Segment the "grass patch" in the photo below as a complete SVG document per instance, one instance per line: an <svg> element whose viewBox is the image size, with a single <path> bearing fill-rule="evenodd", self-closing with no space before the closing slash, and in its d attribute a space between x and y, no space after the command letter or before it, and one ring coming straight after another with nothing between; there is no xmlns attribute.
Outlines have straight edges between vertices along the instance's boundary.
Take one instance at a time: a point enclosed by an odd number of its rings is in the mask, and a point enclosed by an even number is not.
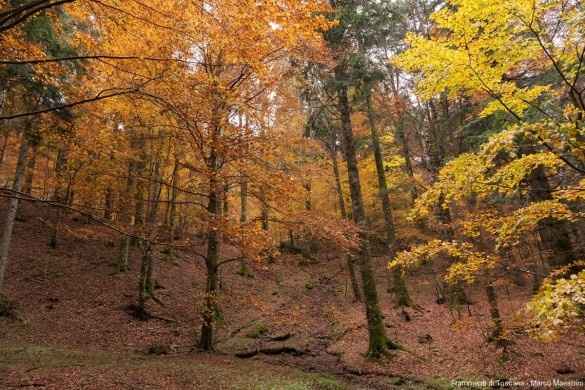
<svg viewBox="0 0 585 390"><path fill-rule="evenodd" d="M301 374L304 378L292 379L294 380L281 378L274 381L274 379L267 383L261 381L254 384L250 384L251 387L245 387L237 388L242 390L246 389L263 390L346 390L350 389L346 385L331 377L315 374Z"/></svg>
<svg viewBox="0 0 585 390"><path fill-rule="evenodd" d="M202 390L213 390L218 388L248 390L345 390L349 388L333 377L312 373L306 373L298 369L271 365L257 361L225 360L202 354L194 354L159 356L134 353L115 353L104 351L88 351L70 350L58 347L31 345L0 346L0 369L15 370L23 375L14 379L14 385L28 382L27 372L32 371L48 383L60 383L67 375L81 375L79 370L63 371L68 368L81 368L83 373L92 372L101 376L103 386L122 382L137 386L145 380L145 376L156 386L169 385L165 382L157 383L158 378L172 378L172 382L187 388Z"/></svg>
<svg viewBox="0 0 585 390"><path fill-rule="evenodd" d="M261 323L257 323L259 324L255 324L253 328L248 332L247 332L245 336L249 338L256 339L257 339L267 334L269 330L267 326Z"/></svg>

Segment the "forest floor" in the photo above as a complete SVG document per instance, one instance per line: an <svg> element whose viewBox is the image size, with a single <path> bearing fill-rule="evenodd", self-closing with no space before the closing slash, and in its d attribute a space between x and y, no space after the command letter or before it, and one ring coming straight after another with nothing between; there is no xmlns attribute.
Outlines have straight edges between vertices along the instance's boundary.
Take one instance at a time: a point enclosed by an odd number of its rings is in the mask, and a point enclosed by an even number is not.
<svg viewBox="0 0 585 390"><path fill-rule="evenodd" d="M227 264L221 273L222 289L219 301L222 317L218 319L217 352L212 354L193 351L200 324L199 308L205 283L205 265L191 253L181 252L172 258L164 254L158 254L156 265L157 297L165 306L152 302L148 309L160 318L142 322L129 314L128 307L136 301L140 255L137 248L133 251L130 272L116 274L117 237L105 228L88 223L82 218L69 218L56 250L48 247L48 212L27 204L16 226L7 275L6 295L17 304L18 319L0 319L0 388L85 389L389 389L397 388L448 389L452 380L510 379L519 380L585 380L585 335L569 335L554 343L543 344L533 340L514 326L518 319L516 314L526 301L529 288L505 287L500 288L501 309L513 343L504 352L485 341L489 326L488 309L480 290L468 291L473 304L456 311L435 303L434 288L427 274L408 279L411 295L419 307L407 310L408 319L393 306L383 271L387 259L376 258L379 280L379 293L388 335L403 346L403 350L377 362L366 360L367 336L363 307L353 302L343 259L324 254L315 263L297 255L283 254L270 263L250 264L250 276L238 275L239 263Z"/></svg>

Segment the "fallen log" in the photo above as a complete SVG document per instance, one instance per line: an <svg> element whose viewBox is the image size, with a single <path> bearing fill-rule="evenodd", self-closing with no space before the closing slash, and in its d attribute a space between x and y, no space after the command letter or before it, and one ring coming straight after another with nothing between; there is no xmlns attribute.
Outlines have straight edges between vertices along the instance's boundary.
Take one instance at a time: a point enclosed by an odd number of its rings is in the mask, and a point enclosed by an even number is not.
<svg viewBox="0 0 585 390"><path fill-rule="evenodd" d="M275 347L265 347L251 350L236 352L235 356L239 358L250 358L259 354L271 355L288 354L295 356L301 356L307 354L307 351L303 350L290 346L279 346Z"/></svg>

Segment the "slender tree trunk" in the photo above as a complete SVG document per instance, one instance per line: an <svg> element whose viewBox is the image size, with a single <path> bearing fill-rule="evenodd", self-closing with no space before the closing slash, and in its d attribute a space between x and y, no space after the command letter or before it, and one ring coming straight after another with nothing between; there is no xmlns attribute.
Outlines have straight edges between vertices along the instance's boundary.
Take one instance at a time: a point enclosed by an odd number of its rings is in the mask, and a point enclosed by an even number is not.
<svg viewBox="0 0 585 390"><path fill-rule="evenodd" d="M154 165L152 173L151 182L153 184L149 193L149 203L148 214L146 220L147 227L151 232L155 231L158 216L161 184L160 186L160 162L158 158ZM148 248L144 250L144 254L142 258L140 277L141 289L140 294L147 298L152 298L154 294L154 260L150 243L143 240L142 244Z"/></svg>
<svg viewBox="0 0 585 390"><path fill-rule="evenodd" d="M330 148L330 155L332 163L334 176L338 198L338 203L339 209L342 219L348 219L343 191L341 183L339 168L337 157L336 142L336 134L332 133L332 140ZM354 299L355 302L361 302L362 300L359 283L357 279L354 264L355 262L353 257L349 254L346 257L346 264L348 271Z"/></svg>
<svg viewBox="0 0 585 390"><path fill-rule="evenodd" d="M0 148L0 167L4 162L5 158L6 150L9 140L11 134L10 131L6 130L5 129L5 133L3 137L2 144Z"/></svg>
<svg viewBox="0 0 585 390"><path fill-rule="evenodd" d="M336 190L338 197L338 203L340 214L343 219L348 219L345 202L340 176L339 168L337 158L337 153L333 145L330 152L333 168L334 178L335 180Z"/></svg>
<svg viewBox="0 0 585 390"><path fill-rule="evenodd" d="M267 200L266 191L264 188L260 188L259 198L261 205L261 226L263 230L268 231L269 229L269 210Z"/></svg>
<svg viewBox="0 0 585 390"><path fill-rule="evenodd" d="M312 209L312 184L309 178L303 185L305 192L305 210L307 211L311 211Z"/></svg>
<svg viewBox="0 0 585 390"><path fill-rule="evenodd" d="M248 183L247 179L242 175L240 183L240 224L244 224L248 221Z"/></svg>
<svg viewBox="0 0 585 390"><path fill-rule="evenodd" d="M242 232L241 234L244 234L244 226L248 220L248 211L247 213L248 205L248 182L247 178L243 175L241 175L240 180L240 225ZM247 276L250 275L247 265L246 260L243 258L240 262L240 269L237 273L243 276ZM244 239L244 237L241 238Z"/></svg>
<svg viewBox="0 0 585 390"><path fill-rule="evenodd" d="M177 188L178 186L178 160L175 160L172 177L172 186L170 189L169 221L169 241L170 245L168 254L173 257L175 253L174 246L173 248L176 232L176 223L177 225L176 216Z"/></svg>
<svg viewBox="0 0 585 390"><path fill-rule="evenodd" d="M383 151L380 143L379 136L375 121L374 114L371 104L371 99L368 93L367 100L367 113L370 129L372 143L373 147L378 185L378 194L382 208L385 225L386 244L390 249L393 255L395 249L395 230L391 206L388 193L389 192L385 175Z"/></svg>
<svg viewBox="0 0 585 390"><path fill-rule="evenodd" d="M22 191L27 194L31 196L33 189L34 173L35 173L38 150L38 143L31 143L30 148L28 162L27 164L25 178Z"/></svg>
<svg viewBox="0 0 585 390"><path fill-rule="evenodd" d="M223 197L222 199L223 215L225 217L227 217L229 212L229 186L228 184L224 184L222 193Z"/></svg>
<svg viewBox="0 0 585 390"><path fill-rule="evenodd" d="M369 91L366 98L367 110L367 114L370 128L375 160L378 185L378 191L384 218L386 234L386 244L390 252L389 255L391 259L396 255L396 236L387 183L385 175L383 151L380 143L375 116L371 103L371 97ZM410 298L402 272L398 269L390 271L392 278L392 282L388 281L391 286L388 290L394 293L396 305L400 307L406 306L410 306Z"/></svg>
<svg viewBox="0 0 585 390"><path fill-rule="evenodd" d="M443 163L445 157L443 153L444 149L442 145L442 140L439 135L439 119L434 101L431 99L429 102L427 111L429 124L424 134L424 140L428 161L428 165L433 176L436 176Z"/></svg>
<svg viewBox="0 0 585 390"><path fill-rule="evenodd" d="M493 324L493 328L490 336L490 340L500 343L503 332L502 320L500 314L499 310L496 290L493 283L488 283L485 289L488 302L490 309L490 314Z"/></svg>
<svg viewBox="0 0 585 390"><path fill-rule="evenodd" d="M0 243L0 294L3 290L4 284L5 274L8 262L8 258L13 231L15 221L18 210L19 200L17 197L11 197L8 202L8 206L4 220L4 221ZM17 192L21 191L26 165L29 146L26 131L22 137L21 145L19 151L12 189L13 191ZM0 301L2 299L0 295Z"/></svg>
<svg viewBox="0 0 585 390"><path fill-rule="evenodd" d="M134 204L136 185L136 180L135 173L136 163L133 161L129 161L128 166L128 173L125 192L120 198L120 222L127 230L132 224L132 218L131 211ZM118 263L118 268L119 272L126 272L129 268L129 260L130 238L128 235L122 235L120 241Z"/></svg>
<svg viewBox="0 0 585 390"><path fill-rule="evenodd" d="M355 261L354 257L349 254L346 257L346 262L353 293L355 303L356 302L362 302L362 295L360 291L360 287L359 284L354 265Z"/></svg>
<svg viewBox="0 0 585 390"><path fill-rule="evenodd" d="M111 187L112 186L108 186L106 190L104 202L104 219L109 221L112 220L113 212L114 193Z"/></svg>
<svg viewBox="0 0 585 390"><path fill-rule="evenodd" d="M366 315L368 324L369 340L368 356L375 358L379 357L390 347L396 347L386 336L383 318L379 305L376 283L371 264L369 240L364 230L366 226L366 220L355 148L351 120L350 108L345 81L345 76L339 66L336 70L336 78L342 85L338 88L339 109L341 116L341 134L342 134L348 173L352 207L352 214L354 222L361 228L359 254L360 270L364 295Z"/></svg>
<svg viewBox="0 0 585 390"><path fill-rule="evenodd" d="M135 190L134 226L137 231L144 226L146 209L145 211L145 204L147 185L145 178L146 165L147 157L145 148L146 146L144 137L143 135L135 141L137 148L140 152L139 157L135 164L135 177L136 175ZM139 243L134 239L130 241L132 245L138 245Z"/></svg>
<svg viewBox="0 0 585 390"><path fill-rule="evenodd" d="M66 168L68 157L68 152L67 147L63 147L58 150L55 167L56 183L53 195L53 200L58 203L72 204L72 200L73 196L71 187L73 178L69 177L66 188L64 182L65 180ZM63 215L63 211L61 207L56 207L53 209L54 217L54 222L51 228L49 240L49 246L54 249L57 247L61 222Z"/></svg>
<svg viewBox="0 0 585 390"><path fill-rule="evenodd" d="M414 202L418 196L418 190L416 185L416 181L414 176L414 172L411 160L411 155L407 137L406 137L404 125L404 120L401 118L397 124L396 131L396 138L400 145L401 149L402 155L405 161L405 171L412 183L411 196L411 204L414 204Z"/></svg>
<svg viewBox="0 0 585 390"><path fill-rule="evenodd" d="M144 226L145 206L145 192L144 171L142 164L138 163L136 171L136 175L137 177L136 181L134 219L134 224L137 229L140 229L140 227Z"/></svg>
<svg viewBox="0 0 585 390"><path fill-rule="evenodd" d="M144 320L148 319L149 316L145 306L147 301L152 295L152 291L149 282L148 278L150 274L149 272L149 268L152 264L152 259L151 246L149 242L144 242L142 246L143 251L143 255L141 261L141 267L139 276L138 297L138 310L137 314L140 319Z"/></svg>

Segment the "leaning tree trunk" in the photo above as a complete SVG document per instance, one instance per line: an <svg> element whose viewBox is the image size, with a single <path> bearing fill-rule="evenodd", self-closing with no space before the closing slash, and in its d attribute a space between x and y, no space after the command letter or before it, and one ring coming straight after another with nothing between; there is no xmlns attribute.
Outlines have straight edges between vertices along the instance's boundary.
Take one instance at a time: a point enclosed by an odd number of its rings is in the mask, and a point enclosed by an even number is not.
<svg viewBox="0 0 585 390"><path fill-rule="evenodd" d="M350 108L347 87L344 83L345 77L339 66L336 70L336 77L341 85L338 90L339 109L341 116L341 134L342 134L348 173L352 207L352 214L354 222L361 228L359 254L360 270L364 295L366 315L368 324L369 340L368 356L374 358L379 357L386 352L389 347L397 347L386 336L382 313L379 307L376 283L371 263L369 239L365 231L366 227L366 220L359 173L352 130Z"/></svg>
<svg viewBox="0 0 585 390"><path fill-rule="evenodd" d="M390 250L389 257L394 258L396 251L396 236L387 183L385 175L382 146L381 146L371 101L370 93L368 92L366 99L367 109L367 114L370 128L375 160L378 185L379 197L381 202L385 225L386 235L386 244ZM410 298L403 275L400 269L395 269L391 271L391 280L389 276L389 290L395 295L395 302L399 307L410 306Z"/></svg>
<svg viewBox="0 0 585 390"><path fill-rule="evenodd" d="M4 220L2 235L0 241L0 294L2 292L8 260L9 251L16 217L18 210L19 203L18 194L21 190L25 171L29 146L26 131L22 138L22 142L19 151L12 189L14 192L14 196L9 199L7 211ZM2 299L0 295L0 300Z"/></svg>

